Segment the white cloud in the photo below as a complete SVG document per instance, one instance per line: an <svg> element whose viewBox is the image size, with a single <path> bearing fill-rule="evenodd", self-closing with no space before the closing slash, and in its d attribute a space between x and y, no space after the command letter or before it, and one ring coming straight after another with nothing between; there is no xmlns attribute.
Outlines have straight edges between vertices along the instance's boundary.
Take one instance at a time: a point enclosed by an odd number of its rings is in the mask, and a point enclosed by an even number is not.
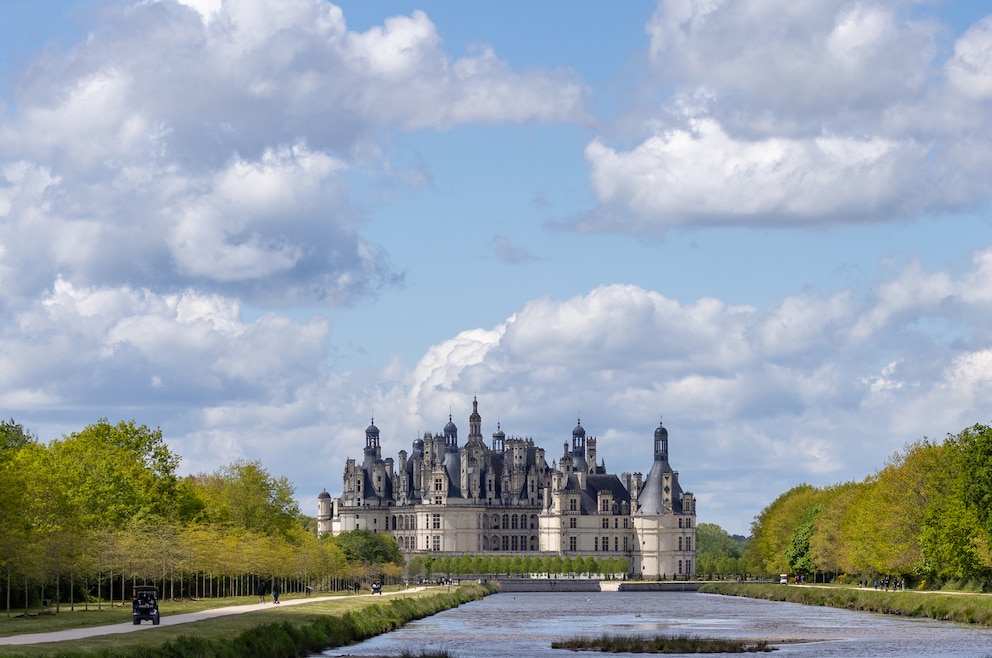
<svg viewBox="0 0 992 658"><path fill-rule="evenodd" d="M572 71L534 69L518 74L488 47L456 60L447 55L433 22L422 12L394 17L362 33L348 30L341 9L322 0L211 2L159 1L107 7L107 21L63 56L53 51L35 59L17 82L11 110L0 117L0 232L6 255L0 274L8 282L15 271L32 271L2 292L8 300L33 299L59 276L72 283L114 287L126 284L171 289L194 286L259 303L334 305L364 299L403 278L392 270L385 250L360 238L363 216L350 204L343 179L347 172L366 177L394 176L378 141L394 131L453 127L466 122L583 121L586 90Z"/></svg>
<svg viewBox="0 0 992 658"><path fill-rule="evenodd" d="M304 324L269 314L247 324L240 317L240 305L231 299L189 291L161 296L147 289L82 288L60 279L42 301L16 314L17 334L4 339L5 377L0 393L5 399L15 399L25 391L36 391L40 401L55 408L85 402L97 408L117 408L121 391L127 391L128 405L165 403L180 400L198 405L237 398L243 403L261 396L284 395L323 373L328 329L324 320L314 319Z"/></svg>
<svg viewBox="0 0 992 658"><path fill-rule="evenodd" d="M968 98L983 100L992 97L992 15L978 22L967 30L955 44L953 58L946 63L946 71L949 83L956 92Z"/></svg>
<svg viewBox="0 0 992 658"><path fill-rule="evenodd" d="M716 0L661 0L646 28L651 38L649 54L657 78L644 83L643 95L662 100L658 107L641 108L640 132L622 138L623 147L610 146L610 136L596 137L585 150L600 207L569 222L577 230L659 235L675 225L796 226L880 222L972 208L988 199L987 171L992 131L982 118L991 38L987 20L975 25L956 42L954 57L943 63L939 54L940 24L912 18L912 3L827 1L798 4L781 0L745 3Z"/></svg>

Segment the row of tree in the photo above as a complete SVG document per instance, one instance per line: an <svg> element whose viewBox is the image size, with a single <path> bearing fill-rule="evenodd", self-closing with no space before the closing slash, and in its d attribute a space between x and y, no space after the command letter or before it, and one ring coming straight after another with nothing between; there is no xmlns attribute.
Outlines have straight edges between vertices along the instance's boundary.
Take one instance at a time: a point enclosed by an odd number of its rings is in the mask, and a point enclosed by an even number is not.
<svg viewBox="0 0 992 658"><path fill-rule="evenodd" d="M906 446L903 451L894 455L880 471L861 482L849 482L827 487L800 485L782 494L756 517L745 557L750 571L766 574L788 573L812 575L862 577L893 575L934 586L947 581L973 581L986 589L992 586L992 428L977 424L940 442L922 441Z"/></svg>
<svg viewBox="0 0 992 658"><path fill-rule="evenodd" d="M584 575L588 576L617 577L627 573L629 564L626 559L618 557L597 558L592 556L526 555L458 555L418 556L411 559L409 569L411 574L422 574L428 578L440 576L521 576L525 574L541 574L564 577Z"/></svg>
<svg viewBox="0 0 992 658"><path fill-rule="evenodd" d="M252 594L261 583L280 580L283 591L297 591L307 586L333 588L371 577L400 578L403 559L393 537L362 532L317 538L314 518L302 515L294 499L295 490L287 478L270 476L257 461L238 461L213 473L179 478L176 472L180 459L164 442L161 431L131 422L110 423L104 419L77 432L43 444L13 420L0 423L0 576L7 609L52 601L55 605L123 600L135 583L155 582L166 597L195 597Z"/></svg>

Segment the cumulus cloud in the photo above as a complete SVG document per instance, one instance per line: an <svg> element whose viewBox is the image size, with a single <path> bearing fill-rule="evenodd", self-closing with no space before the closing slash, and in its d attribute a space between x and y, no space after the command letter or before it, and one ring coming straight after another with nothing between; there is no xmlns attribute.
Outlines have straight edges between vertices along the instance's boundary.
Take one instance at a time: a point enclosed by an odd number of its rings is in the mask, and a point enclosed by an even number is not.
<svg viewBox="0 0 992 658"><path fill-rule="evenodd" d="M401 281L383 249L361 238L364 216L350 203L343 177L356 172L369 177L393 175L378 140L388 131L449 128L465 123L583 121L586 88L574 73L564 70L514 71L488 47L452 61L430 19L422 12L393 17L363 33L348 30L342 10L322 0L295 0L276 6L265 0L228 3L161 0L109 7L108 22L64 55L53 50L37 57L18 79L11 108L0 120L0 240L5 246L0 272L7 301L32 300L58 277L84 285L135 285L169 289L197 286L260 304L329 305L353 303Z"/></svg>
<svg viewBox="0 0 992 658"><path fill-rule="evenodd" d="M390 450L409 449L411 418L439 432L450 408L461 427L478 392L486 432L494 431L497 420L509 434L535 437L556 459L561 441L567 441L576 414L591 434L603 437L598 450L613 470L644 471L650 466L651 435L661 413L672 435L672 459L690 490L717 491L730 479L745 491L764 491L764 503L799 480L829 484L840 478L865 477L905 443L928 436L934 438L984 420L982 403L989 391L988 304L980 295L966 299L990 254L977 252L973 268L956 279L942 272L927 273L913 261L863 295L843 289L824 296L803 290L767 308L728 305L711 298L684 303L636 286L610 284L568 300L535 299L494 329L466 331L430 350L399 389L412 391L397 437L386 437ZM927 323L963 323L978 332L968 341L927 330ZM706 519L719 518L726 503L715 498ZM725 517L716 521L741 530L742 519Z"/></svg>
<svg viewBox="0 0 992 658"><path fill-rule="evenodd" d="M191 403L237 399L247 402L285 393L324 372L323 359L328 328L325 320L315 318L303 324L275 315L266 315L253 322L243 322L239 303L229 298L192 291L162 295L147 289L78 287L60 278L46 296L29 308L17 313L7 327L17 327L17 332L4 332L4 378L0 394L8 403L26 390L35 392L39 400L56 408L84 403L97 409L117 406L122 391L130 404ZM42 404L27 411L47 408Z"/></svg>
<svg viewBox="0 0 992 658"><path fill-rule="evenodd" d="M672 227L701 225L800 226L893 221L936 212L955 212L982 204L992 195L986 175L992 130L978 118L986 113L990 43L989 19L977 23L954 43L953 56L944 61L941 48L944 29L939 23L913 18L912 3L823 1L798 5L780 0L758 3L693 0L661 0L646 28L650 37L649 56L655 76L643 94L659 98L659 106L642 112L639 132L612 145L607 134L592 140L585 153L600 206L567 222L574 230L659 235Z"/></svg>

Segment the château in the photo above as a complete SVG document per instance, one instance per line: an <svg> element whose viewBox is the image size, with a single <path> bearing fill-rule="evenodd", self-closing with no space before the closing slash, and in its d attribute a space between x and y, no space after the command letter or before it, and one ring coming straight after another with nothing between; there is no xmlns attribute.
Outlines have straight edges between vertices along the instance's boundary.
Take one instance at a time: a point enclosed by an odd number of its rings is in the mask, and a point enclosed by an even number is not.
<svg viewBox="0 0 992 658"><path fill-rule="evenodd" d="M391 533L406 556L429 553L464 554L502 553L626 558L630 575L647 579L694 576L696 511L694 494L681 490L678 473L669 464L669 433L661 423L653 432L653 460L646 478L640 473L607 474L604 460L597 463L597 439L587 436L580 419L557 462L548 463L545 451L530 438L507 437L498 424L489 444L484 441L477 399L473 399L467 441L460 447L457 428L450 416L441 434L428 433L413 442L411 453L401 450L396 461L381 455L380 432L374 421L366 428L364 454L361 463L352 458L346 460L341 497L334 498L325 490L318 495L318 533L337 533L359 529Z"/></svg>

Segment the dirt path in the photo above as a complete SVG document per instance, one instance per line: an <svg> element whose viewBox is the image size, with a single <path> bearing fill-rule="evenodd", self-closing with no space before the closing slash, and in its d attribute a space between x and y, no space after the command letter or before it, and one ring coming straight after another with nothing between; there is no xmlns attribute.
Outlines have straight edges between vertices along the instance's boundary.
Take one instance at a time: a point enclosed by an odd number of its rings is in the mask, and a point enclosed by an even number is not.
<svg viewBox="0 0 992 658"><path fill-rule="evenodd" d="M0 645L24 645L75 640L104 635L109 635L152 630L156 627L149 622L136 625L130 621L122 623L41 633L33 633L4 637L0 637ZM268 602L211 609L202 611L161 617L160 626L171 626L224 616L254 612L275 608L275 604ZM317 597L283 600L278 606L290 606L337 599L341 597ZM421 591L424 587L418 587L395 592L386 592L384 596L408 592ZM371 593L361 596L376 596Z"/></svg>

